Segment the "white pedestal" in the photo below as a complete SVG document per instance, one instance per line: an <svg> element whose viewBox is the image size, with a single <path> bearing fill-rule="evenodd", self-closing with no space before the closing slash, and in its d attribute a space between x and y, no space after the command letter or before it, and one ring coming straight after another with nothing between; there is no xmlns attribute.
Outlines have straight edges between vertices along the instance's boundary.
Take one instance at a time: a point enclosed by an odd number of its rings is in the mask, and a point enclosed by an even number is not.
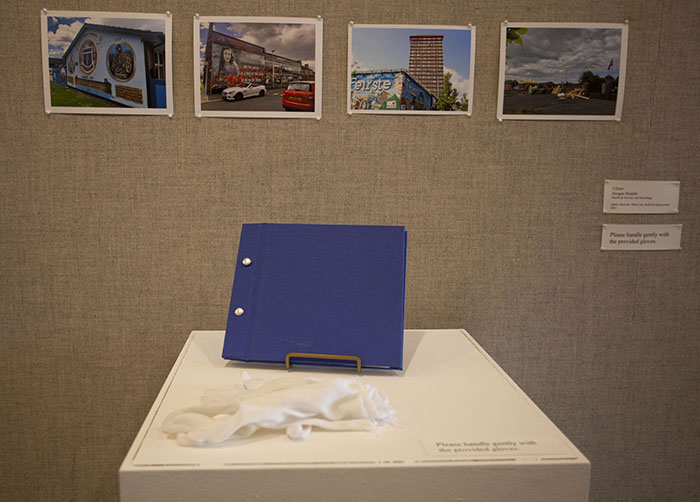
<svg viewBox="0 0 700 502"><path fill-rule="evenodd" d="M315 502L371 500L385 501L584 502L588 499L590 463L464 330L409 330L405 332L404 371L363 370L361 378L387 396L399 415L395 425L380 427L375 433L314 431L305 441L290 441L282 431L258 433L233 446L201 448L181 447L158 430L164 418L172 411L198 403L204 389L240 383L243 370L258 378L270 379L290 374L284 367L226 361L221 358L224 331L198 331L191 334L120 468L121 502L184 501L294 501ZM311 367L293 367L291 371L332 375L352 371Z"/></svg>

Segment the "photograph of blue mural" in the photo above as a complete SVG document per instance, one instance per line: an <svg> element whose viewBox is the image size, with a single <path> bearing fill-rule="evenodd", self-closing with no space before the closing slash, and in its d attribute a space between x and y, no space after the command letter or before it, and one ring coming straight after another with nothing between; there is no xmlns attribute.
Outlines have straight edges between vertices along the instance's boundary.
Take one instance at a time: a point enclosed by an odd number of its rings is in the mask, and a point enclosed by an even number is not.
<svg viewBox="0 0 700 502"><path fill-rule="evenodd" d="M435 108L436 104L435 96L417 82L404 70L388 70L384 71L369 71L353 73L352 88L354 109L365 110L431 110Z"/></svg>
<svg viewBox="0 0 700 502"><path fill-rule="evenodd" d="M501 94L499 98L499 118L516 119L602 120L618 119L621 115L626 55L627 26L623 24L611 25L595 24L509 23L501 29Z"/></svg>
<svg viewBox="0 0 700 502"><path fill-rule="evenodd" d="M55 111L67 109L96 108L111 113L124 113L125 108L137 112L145 109L166 111L168 107L167 62L166 15L138 15L114 13L61 12L53 13L49 11L46 16L45 43L45 52L48 56L50 110Z"/></svg>
<svg viewBox="0 0 700 502"><path fill-rule="evenodd" d="M443 26L359 25L351 24L349 28L349 66L348 113L437 113L470 114L472 102L474 27Z"/></svg>

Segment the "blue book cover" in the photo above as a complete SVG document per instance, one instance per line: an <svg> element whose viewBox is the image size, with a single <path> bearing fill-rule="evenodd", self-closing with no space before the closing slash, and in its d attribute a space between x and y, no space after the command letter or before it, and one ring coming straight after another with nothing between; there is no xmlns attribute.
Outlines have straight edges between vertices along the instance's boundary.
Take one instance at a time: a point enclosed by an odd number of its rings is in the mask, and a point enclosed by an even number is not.
<svg viewBox="0 0 700 502"><path fill-rule="evenodd" d="M227 359L261 362L283 362L289 352L359 356L363 367L402 369L406 257L406 232L403 226L263 224L243 224L222 356Z"/></svg>

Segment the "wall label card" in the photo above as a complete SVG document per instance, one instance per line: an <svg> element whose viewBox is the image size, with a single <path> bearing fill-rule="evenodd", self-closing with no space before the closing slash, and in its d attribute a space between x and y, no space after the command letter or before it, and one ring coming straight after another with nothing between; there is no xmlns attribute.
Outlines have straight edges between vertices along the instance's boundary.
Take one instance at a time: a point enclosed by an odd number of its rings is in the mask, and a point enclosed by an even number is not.
<svg viewBox="0 0 700 502"><path fill-rule="evenodd" d="M468 458L508 458L526 456L555 455L570 455L571 451L560 439L552 436L540 436L535 437L481 438L440 439L430 438L422 441L429 454L433 456Z"/></svg>
<svg viewBox="0 0 700 502"><path fill-rule="evenodd" d="M680 244L682 225L678 224L654 225L630 225L604 224L602 228L602 235L601 250L629 250L634 251L657 250L681 250Z"/></svg>
<svg viewBox="0 0 700 502"><path fill-rule="evenodd" d="M628 180L605 180L603 213L648 214L678 213L680 181L650 181Z"/></svg>

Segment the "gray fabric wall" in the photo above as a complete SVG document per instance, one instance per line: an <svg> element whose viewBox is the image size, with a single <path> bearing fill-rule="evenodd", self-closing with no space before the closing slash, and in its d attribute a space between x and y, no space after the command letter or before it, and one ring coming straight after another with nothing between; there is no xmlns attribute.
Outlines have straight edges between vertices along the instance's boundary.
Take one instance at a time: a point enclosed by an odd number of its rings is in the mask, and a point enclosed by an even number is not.
<svg viewBox="0 0 700 502"><path fill-rule="evenodd" d="M405 224L409 232L406 328L466 328L592 461L591 501L695 501L700 499L699 463L700 293L699 91L700 5L694 0L611 0L336 1L150 1L149 12L173 12L175 117L45 116L40 63L40 8L143 11L143 2L129 0L116 4L91 0L53 3L32 1L0 3L0 145L0 260L0 335L3 363L0 369L0 435L4 437L0 500L118 500L118 467L191 329L224 329L241 222ZM195 119L192 90L192 15L324 16L324 97L322 121ZM622 122L496 122L499 22L504 21L630 22L628 73ZM365 23L472 24L477 26L474 112L472 117L349 116L344 112L348 21ZM603 179L681 180L680 214L661 216L602 215ZM683 251L633 253L599 251L601 223L683 223Z"/></svg>

